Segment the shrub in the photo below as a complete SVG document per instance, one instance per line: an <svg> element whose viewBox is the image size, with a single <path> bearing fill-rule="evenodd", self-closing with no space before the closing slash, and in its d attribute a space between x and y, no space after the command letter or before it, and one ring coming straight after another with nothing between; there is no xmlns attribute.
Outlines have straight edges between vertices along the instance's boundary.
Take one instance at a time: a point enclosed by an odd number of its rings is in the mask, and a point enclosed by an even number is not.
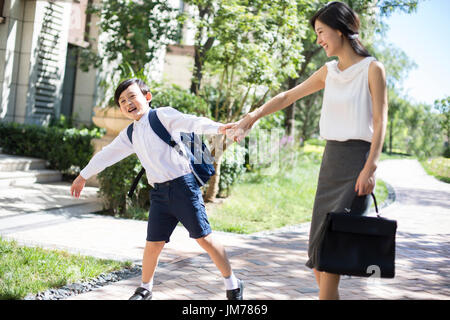
<svg viewBox="0 0 450 320"><path fill-rule="evenodd" d="M443 157L435 157L437 158L432 158L420 161L422 165L427 173L444 182L449 183L450 183L450 159Z"/></svg>
<svg viewBox="0 0 450 320"><path fill-rule="evenodd" d="M183 113L192 114L199 116L207 117L211 117L211 113L207 104L202 98L191 93L187 90L182 89L175 85L168 87L163 87L159 85L155 85L150 88L153 96L152 101L152 107L159 107L170 106L174 108Z"/></svg>
<svg viewBox="0 0 450 320"><path fill-rule="evenodd" d="M247 150L243 147L237 144L232 144L234 145L229 146L225 152L223 159L221 163L220 171L219 192L219 197L228 197L230 192L230 187L242 177L246 170L245 163L245 158Z"/></svg>
<svg viewBox="0 0 450 320"><path fill-rule="evenodd" d="M113 165L107 168L97 175L100 185L99 192L103 199L105 209L109 209L112 214L122 216L126 216L128 207L134 207L149 208L149 200L148 193L151 188L147 181L145 173L139 182L139 183L131 200L127 196L129 190L137 174L138 174L142 167L136 155L132 155Z"/></svg>
<svg viewBox="0 0 450 320"><path fill-rule="evenodd" d="M72 170L75 170L74 174L78 174L79 170L87 165L93 153L93 148L90 141L94 138L100 138L102 134L99 129L65 129L54 127L47 127L36 125L0 122L0 147L2 147L2 152L9 154L26 156L47 159L49 168L58 170L64 173L68 173Z"/></svg>

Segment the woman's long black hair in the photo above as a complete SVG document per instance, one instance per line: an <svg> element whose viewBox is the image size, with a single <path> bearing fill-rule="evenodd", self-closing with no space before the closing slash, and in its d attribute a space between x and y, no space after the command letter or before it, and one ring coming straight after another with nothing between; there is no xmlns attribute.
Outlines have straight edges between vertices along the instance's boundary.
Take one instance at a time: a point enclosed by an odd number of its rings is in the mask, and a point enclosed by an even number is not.
<svg viewBox="0 0 450 320"><path fill-rule="evenodd" d="M329 3L314 14L314 16L310 19L310 23L315 31L315 26L316 20L318 20L332 28L339 31L348 39L351 46L358 55L365 57L372 56L362 44L357 36L359 32L360 22L358 15L346 4L342 2L334 1Z"/></svg>

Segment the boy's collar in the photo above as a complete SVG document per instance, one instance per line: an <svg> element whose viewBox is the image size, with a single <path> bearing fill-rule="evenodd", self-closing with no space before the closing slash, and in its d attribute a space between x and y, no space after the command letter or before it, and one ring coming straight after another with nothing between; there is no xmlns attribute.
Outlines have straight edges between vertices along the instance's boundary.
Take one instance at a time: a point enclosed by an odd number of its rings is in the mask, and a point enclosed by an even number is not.
<svg viewBox="0 0 450 320"><path fill-rule="evenodd" d="M140 124L145 123L145 121L148 117L148 115L149 111L153 108L149 107L139 120L134 120L134 123Z"/></svg>

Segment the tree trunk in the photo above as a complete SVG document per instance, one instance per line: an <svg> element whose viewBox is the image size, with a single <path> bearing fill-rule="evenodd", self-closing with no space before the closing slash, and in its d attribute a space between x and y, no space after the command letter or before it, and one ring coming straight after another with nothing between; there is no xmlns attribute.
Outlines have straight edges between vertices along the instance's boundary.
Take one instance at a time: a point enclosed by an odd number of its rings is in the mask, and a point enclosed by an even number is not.
<svg viewBox="0 0 450 320"><path fill-rule="evenodd" d="M214 167L216 174L210 178L208 187L205 194L204 199L205 202L214 202L218 193L219 189L220 175L220 168L224 153L227 146L225 136L219 135L214 137L213 147L211 151L212 155L215 159L214 163ZM221 148L217 148L217 146L221 146Z"/></svg>
<svg viewBox="0 0 450 320"><path fill-rule="evenodd" d="M309 117L311 109L307 107L303 109L305 115L304 116L303 123L300 136L300 145L302 146L304 145L304 141L307 139L308 131Z"/></svg>
<svg viewBox="0 0 450 320"><path fill-rule="evenodd" d="M304 79L304 75L307 69L308 64L309 64L314 56L320 52L321 47L315 47L309 49L304 52L305 59L302 64L297 74L299 76L295 79L291 78L288 79L288 89L291 89L295 87L301 79ZM285 109L285 131L288 136L294 136L295 124L295 108L296 102ZM303 133L305 135L305 129Z"/></svg>
<svg viewBox="0 0 450 320"><path fill-rule="evenodd" d="M285 109L285 131L287 136L294 136L295 120L295 102L289 106ZM295 79L289 78L288 83L289 89L291 89L295 87L297 83Z"/></svg>
<svg viewBox="0 0 450 320"><path fill-rule="evenodd" d="M295 117L295 103L293 103L285 109L285 134L288 136L293 136L294 131Z"/></svg>
<svg viewBox="0 0 450 320"><path fill-rule="evenodd" d="M193 77L191 83L190 92L196 95L198 92L200 85L202 77L202 64L200 58L200 49L196 46L195 46L194 67L193 73Z"/></svg>
<svg viewBox="0 0 450 320"><path fill-rule="evenodd" d="M220 173L220 168L223 156L223 154L219 156L216 156L215 159L214 166L216 174L210 178L208 187L205 194L204 199L205 202L214 202L219 191Z"/></svg>
<svg viewBox="0 0 450 320"><path fill-rule="evenodd" d="M190 92L197 95L200 88L201 83L203 74L202 73L204 60L206 52L211 48L216 38L211 37L207 39L207 40L203 46L195 45L194 65L193 76L191 82Z"/></svg>
<svg viewBox="0 0 450 320"><path fill-rule="evenodd" d="M390 122L389 131L389 154L392 154L392 150L393 130L393 121Z"/></svg>

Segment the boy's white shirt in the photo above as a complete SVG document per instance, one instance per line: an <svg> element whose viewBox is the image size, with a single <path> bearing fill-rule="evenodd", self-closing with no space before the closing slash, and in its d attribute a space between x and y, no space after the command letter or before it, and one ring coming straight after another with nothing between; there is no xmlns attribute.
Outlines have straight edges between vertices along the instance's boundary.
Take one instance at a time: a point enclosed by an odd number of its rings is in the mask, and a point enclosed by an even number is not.
<svg viewBox="0 0 450 320"><path fill-rule="evenodd" d="M114 140L100 151L94 155L88 164L80 173L83 178L87 179L134 153L136 154L146 171L147 179L150 184L166 182L187 174L191 172L189 161L172 147L162 140L159 137L151 128L148 117L149 109L138 121L134 120L134 126L132 139L134 143L131 143L127 135L127 128L123 129ZM218 130L223 124L211 120L207 118L184 114L171 107L163 107L156 109L158 118L177 143L181 143L180 132L193 132L199 134L218 134Z"/></svg>

